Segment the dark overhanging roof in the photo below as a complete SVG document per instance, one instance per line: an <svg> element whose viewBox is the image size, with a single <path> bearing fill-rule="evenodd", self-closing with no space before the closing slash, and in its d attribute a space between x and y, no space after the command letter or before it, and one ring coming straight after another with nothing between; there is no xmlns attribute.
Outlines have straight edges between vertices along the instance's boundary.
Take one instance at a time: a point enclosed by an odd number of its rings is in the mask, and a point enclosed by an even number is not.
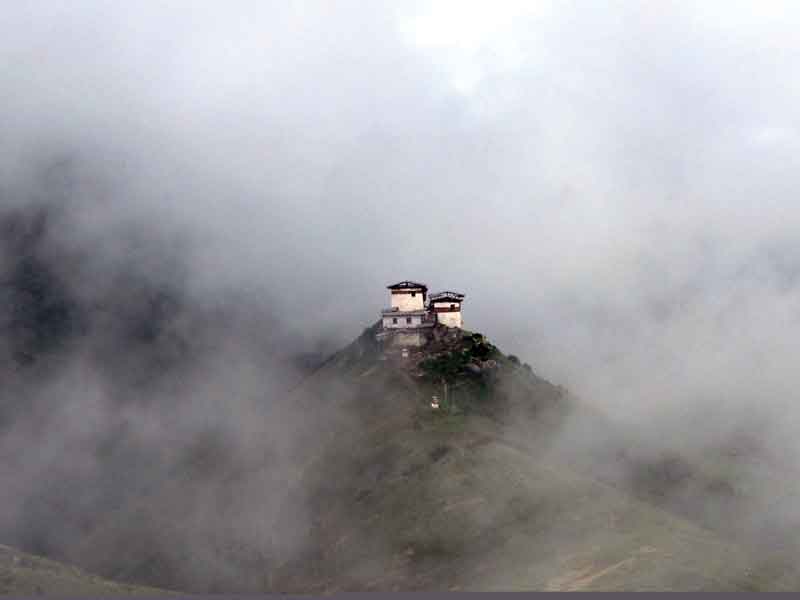
<svg viewBox="0 0 800 600"><path fill-rule="evenodd" d="M429 302L444 301L456 301L460 302L464 300L465 295L457 292L449 291L444 291L429 295Z"/></svg>
<svg viewBox="0 0 800 600"><path fill-rule="evenodd" d="M420 283L411 281L403 281L401 282L387 286L387 288L392 290L399 289L422 289L427 291L427 287L424 283Z"/></svg>

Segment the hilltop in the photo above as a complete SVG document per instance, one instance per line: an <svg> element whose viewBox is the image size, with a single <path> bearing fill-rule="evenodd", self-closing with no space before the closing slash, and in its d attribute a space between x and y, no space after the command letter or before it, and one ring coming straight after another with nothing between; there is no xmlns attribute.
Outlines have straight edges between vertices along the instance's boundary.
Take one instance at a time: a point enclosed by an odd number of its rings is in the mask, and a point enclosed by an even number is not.
<svg viewBox="0 0 800 600"><path fill-rule="evenodd" d="M721 488L719 480L679 456L655 453L651 463L628 450L641 440L619 431L604 418L490 343L484 335L458 330L440 331L426 347L385 353L374 340L377 324L332 358L298 390L296 399L308 408L334 402L339 412L358 415L320 444L308 444L305 465L299 472L287 504L310 498L314 507L301 551L271 574L273 589L306 592L379 589L410 590L435 589L555 589L685 590L790 589L799 582L787 563L750 550L714 530L713 522L668 501L670 487L686 492L687 480L701 490ZM592 428L597 458L556 450L566 427L576 426ZM429 400L445 380L452 390L448 403L434 411ZM676 480L668 465L677 463L681 476ZM627 473L637 473L637 486L631 486ZM343 393L330 397L333 381Z"/></svg>

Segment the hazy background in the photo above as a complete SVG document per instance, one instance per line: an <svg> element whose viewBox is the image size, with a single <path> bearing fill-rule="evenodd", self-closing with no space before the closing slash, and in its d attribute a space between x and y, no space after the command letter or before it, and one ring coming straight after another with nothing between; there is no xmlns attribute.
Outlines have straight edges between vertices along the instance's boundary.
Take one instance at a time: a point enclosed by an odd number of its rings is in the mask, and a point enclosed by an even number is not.
<svg viewBox="0 0 800 600"><path fill-rule="evenodd" d="M136 218L167 236L186 235L196 243L187 267L191 285L257 289L268 297L283 326L309 338L350 339L385 303L385 284L408 277L467 293L466 324L491 333L504 348L525 356L546 374L601 402L652 407L693 396L785 395L796 388L792 357L797 346L798 205L795 199L798 137L797 10L791 2L616 3L547 2L319 3L148 3L132 6L94 1L69 3L33 2L7 7L0 19L2 185L4 205L24 202L40 193L42 166L68 157L73 188L59 193L87 201L73 217L81 235L101 236L113 224Z"/></svg>
<svg viewBox="0 0 800 600"><path fill-rule="evenodd" d="M800 206L797 202L800 112L799 11L793 2L407 2L130 2L9 2L0 15L0 212L4 220L2 319L20 336L4 336L5 402L25 397L75 399L73 414L105 414L107 397L130 393L138 399L185 396L188 408L174 422L202 414L197 398L241 397L244 412L229 420L234 432L251 403L291 386L300 375L285 367L299 355L327 353L358 335L386 303L386 284L406 278L466 293L465 324L531 363L537 372L621 418L658 422L700 408L713 420L768 419L773 435L791 434L800 413L794 408L800 381L795 359L800 353ZM34 256L66 299L46 318L82 333L61 356L53 389L10 375L47 344L20 325L12 290L22 256ZM176 380L154 380L151 365L181 363L187 338L197 357ZM137 354L134 339L166 313L169 331L155 326L158 352ZM3 441L7 453L37 439L34 431L16 427Z"/></svg>

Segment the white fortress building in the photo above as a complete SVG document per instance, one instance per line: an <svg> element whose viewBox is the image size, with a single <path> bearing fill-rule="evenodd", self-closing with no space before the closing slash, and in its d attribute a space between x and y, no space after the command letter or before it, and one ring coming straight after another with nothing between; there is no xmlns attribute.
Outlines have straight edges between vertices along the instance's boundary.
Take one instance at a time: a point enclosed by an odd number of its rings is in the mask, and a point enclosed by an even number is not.
<svg viewBox="0 0 800 600"><path fill-rule="evenodd" d="M428 295L428 288L425 284L412 281L404 281L387 286L390 292L390 307L381 311L382 329L377 335L378 339L384 339L391 336L396 345L407 346L405 345L420 346L426 342L428 330L438 324L451 328L461 328L463 324L461 309L464 295L460 293L449 291Z"/></svg>

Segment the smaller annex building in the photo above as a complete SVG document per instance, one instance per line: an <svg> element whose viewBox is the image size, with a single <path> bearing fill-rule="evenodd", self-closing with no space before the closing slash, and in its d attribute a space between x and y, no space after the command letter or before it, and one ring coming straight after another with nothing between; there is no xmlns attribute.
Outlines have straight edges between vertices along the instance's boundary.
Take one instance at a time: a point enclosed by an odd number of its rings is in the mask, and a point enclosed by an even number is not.
<svg viewBox="0 0 800 600"><path fill-rule="evenodd" d="M464 298L464 294L451 291L445 291L434 294L430 296L430 311L435 315L437 322L449 327L462 328L463 322L462 318L461 305Z"/></svg>
<svg viewBox="0 0 800 600"><path fill-rule="evenodd" d="M382 330L378 334L379 340L391 336L397 345L423 345L427 339L426 332L437 324L452 328L461 328L463 324L461 308L465 294L449 291L428 295L428 286L423 283L408 280L387 286L390 293L390 306L381 311Z"/></svg>

